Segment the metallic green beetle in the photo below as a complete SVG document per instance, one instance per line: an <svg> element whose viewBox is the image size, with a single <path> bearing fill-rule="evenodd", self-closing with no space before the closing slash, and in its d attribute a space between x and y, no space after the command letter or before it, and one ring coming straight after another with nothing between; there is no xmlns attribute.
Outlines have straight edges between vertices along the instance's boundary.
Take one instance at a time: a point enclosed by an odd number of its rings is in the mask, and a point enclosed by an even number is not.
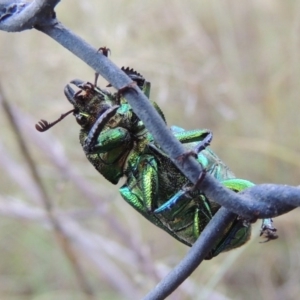
<svg viewBox="0 0 300 300"><path fill-rule="evenodd" d="M192 189L193 185L177 168L154 140L149 132L120 92L114 93L101 89L94 84L88 83L78 80L70 82L80 89L76 94L70 84L65 87L65 95L74 108L68 113L72 112L81 128L79 136L80 142L88 159L105 178L112 183L116 185L121 177L127 177L126 183L119 189L123 198L140 213L150 221L167 232L182 243L190 246L194 243L220 206L200 191ZM236 192L255 185L249 181L235 178L234 174L227 167L208 146L212 138L212 133L207 129L187 131L181 128L173 126L171 130L174 135L184 146L187 152L197 151L197 159L204 169L228 188ZM217 241L215 245L206 258L210 259L220 253L241 246L250 238L251 226L245 219L236 216L227 228L223 237ZM132 69L121 68L145 94L149 99L150 89L150 84L138 73ZM265 235L268 240L277 238L276 230L272 225L272 220L267 219L263 221L261 234ZM42 132L58 122L50 124L42 120L36 127ZM156 103L152 102L161 117L165 120L163 113Z"/></svg>

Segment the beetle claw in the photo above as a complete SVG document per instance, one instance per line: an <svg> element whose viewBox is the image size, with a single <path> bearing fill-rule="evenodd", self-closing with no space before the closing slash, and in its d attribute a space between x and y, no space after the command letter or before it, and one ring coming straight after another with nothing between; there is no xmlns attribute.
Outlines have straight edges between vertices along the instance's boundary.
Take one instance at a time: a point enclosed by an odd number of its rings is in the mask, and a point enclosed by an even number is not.
<svg viewBox="0 0 300 300"><path fill-rule="evenodd" d="M64 93L67 98L72 105L74 102L74 98L76 93L75 92L71 86L69 85L71 84L67 84L64 89Z"/></svg>
<svg viewBox="0 0 300 300"><path fill-rule="evenodd" d="M262 236L266 238L267 239L259 243L265 243L269 241L274 240L278 238L277 231L277 229L276 228L271 225L273 224L267 225L268 224L263 224L261 228L260 236Z"/></svg>

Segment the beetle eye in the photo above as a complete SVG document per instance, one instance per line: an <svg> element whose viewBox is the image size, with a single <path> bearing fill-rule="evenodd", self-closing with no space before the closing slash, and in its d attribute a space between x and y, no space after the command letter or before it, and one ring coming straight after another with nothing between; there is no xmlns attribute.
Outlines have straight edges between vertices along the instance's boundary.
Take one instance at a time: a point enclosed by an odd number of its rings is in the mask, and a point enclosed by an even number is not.
<svg viewBox="0 0 300 300"><path fill-rule="evenodd" d="M76 120L79 125L83 126L87 123L88 119L87 116L80 114L78 114L74 117L76 117Z"/></svg>

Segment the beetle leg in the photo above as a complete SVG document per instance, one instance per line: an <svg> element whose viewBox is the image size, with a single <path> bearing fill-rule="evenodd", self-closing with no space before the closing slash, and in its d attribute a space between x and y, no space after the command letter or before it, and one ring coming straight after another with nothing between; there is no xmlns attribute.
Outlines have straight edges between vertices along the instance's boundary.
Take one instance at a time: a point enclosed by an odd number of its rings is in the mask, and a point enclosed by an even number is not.
<svg viewBox="0 0 300 300"><path fill-rule="evenodd" d="M100 47L97 51L97 52L101 52L104 56L108 57L108 53L111 54L111 51L109 47L108 49L105 45L104 47ZM97 86L97 82L99 77L99 73L96 72L95 75L94 84L95 88Z"/></svg>
<svg viewBox="0 0 300 300"><path fill-rule="evenodd" d="M179 191L174 195L174 196L162 205L156 209L154 210L154 214L157 214L162 213L168 210L171 210L174 206L180 202L180 200L187 200L182 197L184 195L186 195L187 191L183 189Z"/></svg>
<svg viewBox="0 0 300 300"><path fill-rule="evenodd" d="M196 147L195 145L193 149L187 151L176 158L182 163L184 163L188 156L193 156L196 158L199 153L207 147L209 146L211 141L212 141L213 135L211 131L207 129L202 129L186 131L182 128L176 126L172 126L171 129L175 137L183 144L185 144L197 142Z"/></svg>
<svg viewBox="0 0 300 300"><path fill-rule="evenodd" d="M279 238L278 237L278 235L276 233L277 229L273 226L273 220L271 219L263 219L261 229L260 236L263 236L267 239L264 241L260 243L264 243L269 241L272 240Z"/></svg>
<svg viewBox="0 0 300 300"><path fill-rule="evenodd" d="M97 51L98 52L102 52L103 55L107 57L109 56L107 55L112 53L111 52L110 48L107 48L105 45L104 47L100 47Z"/></svg>
<svg viewBox="0 0 300 300"><path fill-rule="evenodd" d="M123 145L124 145L128 144L131 140L130 133L125 128L119 127L115 127L117 128L110 129L98 135L93 135L90 139L88 136L83 145L84 150L87 154L100 153L104 153L112 150Z"/></svg>
<svg viewBox="0 0 300 300"><path fill-rule="evenodd" d="M262 242L262 243L270 241L278 238L278 235L276 233L277 229L273 226L273 220L271 219L263 219L261 229L260 236L262 236L266 238L266 240ZM234 179L230 179L222 181L222 184L228 188L235 192L239 192L249 187L253 186L255 185L251 182L246 180L235 178Z"/></svg>
<svg viewBox="0 0 300 300"><path fill-rule="evenodd" d="M224 251L228 251L235 248L242 246L248 240L249 240L251 234L251 230L248 228L251 228L249 223L237 217L230 226L225 235L219 240L214 249L212 249L206 257L205 259L208 260L216 256L222 252Z"/></svg>
<svg viewBox="0 0 300 300"><path fill-rule="evenodd" d="M139 205L135 204L134 206L137 205L136 209L140 210L142 209L144 214L148 214L153 212L153 208L158 192L158 175L157 177L158 167L157 162L154 156L149 154L145 154L137 159L133 158L133 162L128 161L127 164L128 164L127 179L126 185L121 190L122 195L127 201L128 197L134 197L128 193L129 190L131 194L135 194L139 198L141 203Z"/></svg>
<svg viewBox="0 0 300 300"><path fill-rule="evenodd" d="M137 85L138 84L134 81L133 81L128 84L122 87L118 90L116 94L117 102L117 103L121 103L121 98L124 93L125 92L131 90L135 92L136 93L138 93L136 89Z"/></svg>
<svg viewBox="0 0 300 300"><path fill-rule="evenodd" d="M212 139L212 133L210 130L206 129L201 129L191 130L187 131L177 126L173 126L172 125L171 130L174 136L183 144L198 142L201 144L204 139L206 143L211 141Z"/></svg>
<svg viewBox="0 0 300 300"><path fill-rule="evenodd" d="M158 208L153 212L156 213L161 213L167 210L170 210L177 204L181 201L186 201L188 197L190 200L191 198L188 193L192 193L196 188L197 190L198 186L202 181L205 178L206 172L205 168L202 172L201 172L196 184L194 186L190 187L185 187L176 193L173 197Z"/></svg>
<svg viewBox="0 0 300 300"><path fill-rule="evenodd" d="M178 161L183 164L188 157L191 156L197 158L198 154L209 146L211 142L213 137L212 132L208 131L205 130L204 132L200 131L199 130L199 134L197 137L198 141L199 141L197 145L194 148L194 149L187 151L179 156L177 158ZM182 143L189 143L189 139L188 141L189 136L187 135L185 135L183 140L182 141L179 139ZM194 132L191 133L193 133L192 137L194 138Z"/></svg>
<svg viewBox="0 0 300 300"><path fill-rule="evenodd" d="M142 192L144 205L145 209L149 212L153 212L153 205L155 200L157 196L158 188L158 181L157 170L158 168L157 163L153 155L143 155L139 161L138 166L138 171L139 177L138 179L140 187Z"/></svg>
<svg viewBox="0 0 300 300"><path fill-rule="evenodd" d="M89 152L91 152L93 147L94 147L97 140L103 128L107 123L110 118L115 114L119 107L120 106L116 105L106 110L102 113L100 115L92 127L84 143L83 147L84 151Z"/></svg>

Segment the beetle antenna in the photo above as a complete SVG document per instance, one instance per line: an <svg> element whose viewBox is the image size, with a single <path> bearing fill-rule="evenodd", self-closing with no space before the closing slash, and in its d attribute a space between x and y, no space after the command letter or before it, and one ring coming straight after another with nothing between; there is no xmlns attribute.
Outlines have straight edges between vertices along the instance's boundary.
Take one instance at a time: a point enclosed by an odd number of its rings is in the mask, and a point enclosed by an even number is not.
<svg viewBox="0 0 300 300"><path fill-rule="evenodd" d="M44 120L43 119L38 122L35 126L36 130L41 131L39 132L44 132L51 128L52 127L63 119L68 115L73 112L74 112L75 109L73 109L63 114L55 121L51 123L48 123L48 121Z"/></svg>

